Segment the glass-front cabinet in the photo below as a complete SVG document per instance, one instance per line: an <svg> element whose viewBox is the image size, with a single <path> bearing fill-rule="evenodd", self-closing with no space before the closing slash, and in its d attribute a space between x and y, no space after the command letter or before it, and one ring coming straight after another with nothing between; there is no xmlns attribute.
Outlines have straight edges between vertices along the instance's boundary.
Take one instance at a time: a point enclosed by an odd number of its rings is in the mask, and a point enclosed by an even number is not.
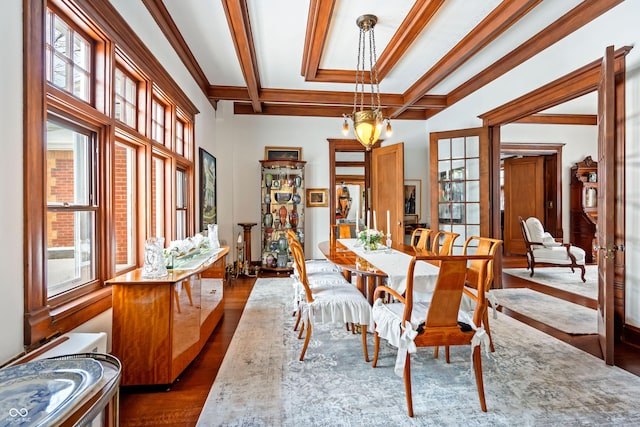
<svg viewBox="0 0 640 427"><path fill-rule="evenodd" d="M288 245L285 230L290 229L294 230L299 241L304 246L304 218L305 192L304 169L306 162L289 160L261 160L261 269L276 271L289 271L293 269L293 260Z"/></svg>

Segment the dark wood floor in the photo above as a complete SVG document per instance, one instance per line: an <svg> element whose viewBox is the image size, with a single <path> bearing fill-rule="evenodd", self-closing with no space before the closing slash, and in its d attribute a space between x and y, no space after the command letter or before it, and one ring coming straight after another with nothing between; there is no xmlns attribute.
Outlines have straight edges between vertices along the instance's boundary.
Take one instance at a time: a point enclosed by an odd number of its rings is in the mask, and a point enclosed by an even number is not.
<svg viewBox="0 0 640 427"><path fill-rule="evenodd" d="M124 427L129 426L195 426L209 391L224 357L254 283L255 278L239 278L232 280L225 290L225 309L223 318L201 353L170 388L156 388L122 387L120 397L120 425ZM504 313L598 357L602 357L596 335L572 336L505 309ZM587 306L594 305L587 299L570 294L508 275L503 275L503 287L527 287ZM640 376L640 350L620 343L615 350L616 365ZM504 264L504 268L523 267L526 263L523 258L506 258Z"/></svg>

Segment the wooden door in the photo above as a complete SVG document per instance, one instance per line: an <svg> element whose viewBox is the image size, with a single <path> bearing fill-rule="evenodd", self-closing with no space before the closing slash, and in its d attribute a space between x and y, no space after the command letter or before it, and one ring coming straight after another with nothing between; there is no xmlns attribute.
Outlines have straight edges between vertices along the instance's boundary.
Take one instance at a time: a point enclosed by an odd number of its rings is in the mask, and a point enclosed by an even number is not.
<svg viewBox="0 0 640 427"><path fill-rule="evenodd" d="M598 179L599 183L598 194L598 223L596 235L598 248L598 282L599 286L598 297L598 329L599 339L605 363L614 365L614 264L616 248L614 231L615 223L615 164L614 160L616 151L615 132L614 54L613 46L608 46L602 61L600 82L598 88Z"/></svg>
<svg viewBox="0 0 640 427"><path fill-rule="evenodd" d="M372 209L376 214L377 220L377 229L387 233L387 211L389 211L391 235L393 243L404 243L404 160L403 156L404 150L403 142L383 147L372 149L371 173Z"/></svg>
<svg viewBox="0 0 640 427"><path fill-rule="evenodd" d="M489 174L491 153L487 128L474 128L468 129L430 133L430 162L431 228L454 232L460 234L454 243L453 253L462 253L462 248L466 239L471 236L490 236L492 207L489 196L490 192L490 179Z"/></svg>
<svg viewBox="0 0 640 427"><path fill-rule="evenodd" d="M504 159L504 226L503 231L504 249L507 254L527 254L518 217L525 219L533 216L544 222L544 187L545 183L544 162L544 156L519 157Z"/></svg>

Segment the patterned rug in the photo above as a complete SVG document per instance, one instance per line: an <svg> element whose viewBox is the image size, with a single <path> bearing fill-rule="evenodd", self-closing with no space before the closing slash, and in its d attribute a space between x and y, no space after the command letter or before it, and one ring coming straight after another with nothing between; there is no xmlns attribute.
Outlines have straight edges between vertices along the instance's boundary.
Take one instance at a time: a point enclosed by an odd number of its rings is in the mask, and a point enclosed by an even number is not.
<svg viewBox="0 0 640 427"><path fill-rule="evenodd" d="M493 289L491 292L497 299L499 305L555 328L566 333L576 335L597 333L597 313L595 309L589 308L547 295L528 288Z"/></svg>
<svg viewBox="0 0 640 427"><path fill-rule="evenodd" d="M502 314L491 321L496 353L482 356L488 413L481 412L474 378L471 373L469 348L451 348L451 363L446 365L443 356L434 360L432 349L421 349L412 361L415 419L407 417L403 381L393 373L395 349L381 344L379 365L374 369L363 360L360 337L345 331L344 325L317 325L304 362L297 361L302 343L292 330L291 301L291 285L288 279L258 279L201 414L198 426L424 426L598 425L603 426L640 425L640 378L618 368L605 365L603 361Z"/></svg>
<svg viewBox="0 0 640 427"><path fill-rule="evenodd" d="M534 277L530 277L530 271L525 268L507 268L503 269L503 273L548 286L556 288L593 299L597 299L597 293L598 269L597 265L587 265L585 268L585 276L586 282L582 282L580 276L581 272L577 269L573 274L570 268L566 267L539 267L535 269Z"/></svg>

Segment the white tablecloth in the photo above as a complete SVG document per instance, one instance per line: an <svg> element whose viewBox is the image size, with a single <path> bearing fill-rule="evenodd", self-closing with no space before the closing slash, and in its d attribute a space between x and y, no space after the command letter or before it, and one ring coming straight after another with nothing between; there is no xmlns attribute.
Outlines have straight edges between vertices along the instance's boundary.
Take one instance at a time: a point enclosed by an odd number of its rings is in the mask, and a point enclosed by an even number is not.
<svg viewBox="0 0 640 427"><path fill-rule="evenodd" d="M412 256L401 252L394 249L388 250L365 251L360 242L356 239L339 239L338 241L344 245L350 250L387 274L388 278L387 286L395 290L401 294L405 294L406 286L407 272ZM439 271L438 267L423 261L419 261L416 265L414 273L414 296L427 295L433 292Z"/></svg>

